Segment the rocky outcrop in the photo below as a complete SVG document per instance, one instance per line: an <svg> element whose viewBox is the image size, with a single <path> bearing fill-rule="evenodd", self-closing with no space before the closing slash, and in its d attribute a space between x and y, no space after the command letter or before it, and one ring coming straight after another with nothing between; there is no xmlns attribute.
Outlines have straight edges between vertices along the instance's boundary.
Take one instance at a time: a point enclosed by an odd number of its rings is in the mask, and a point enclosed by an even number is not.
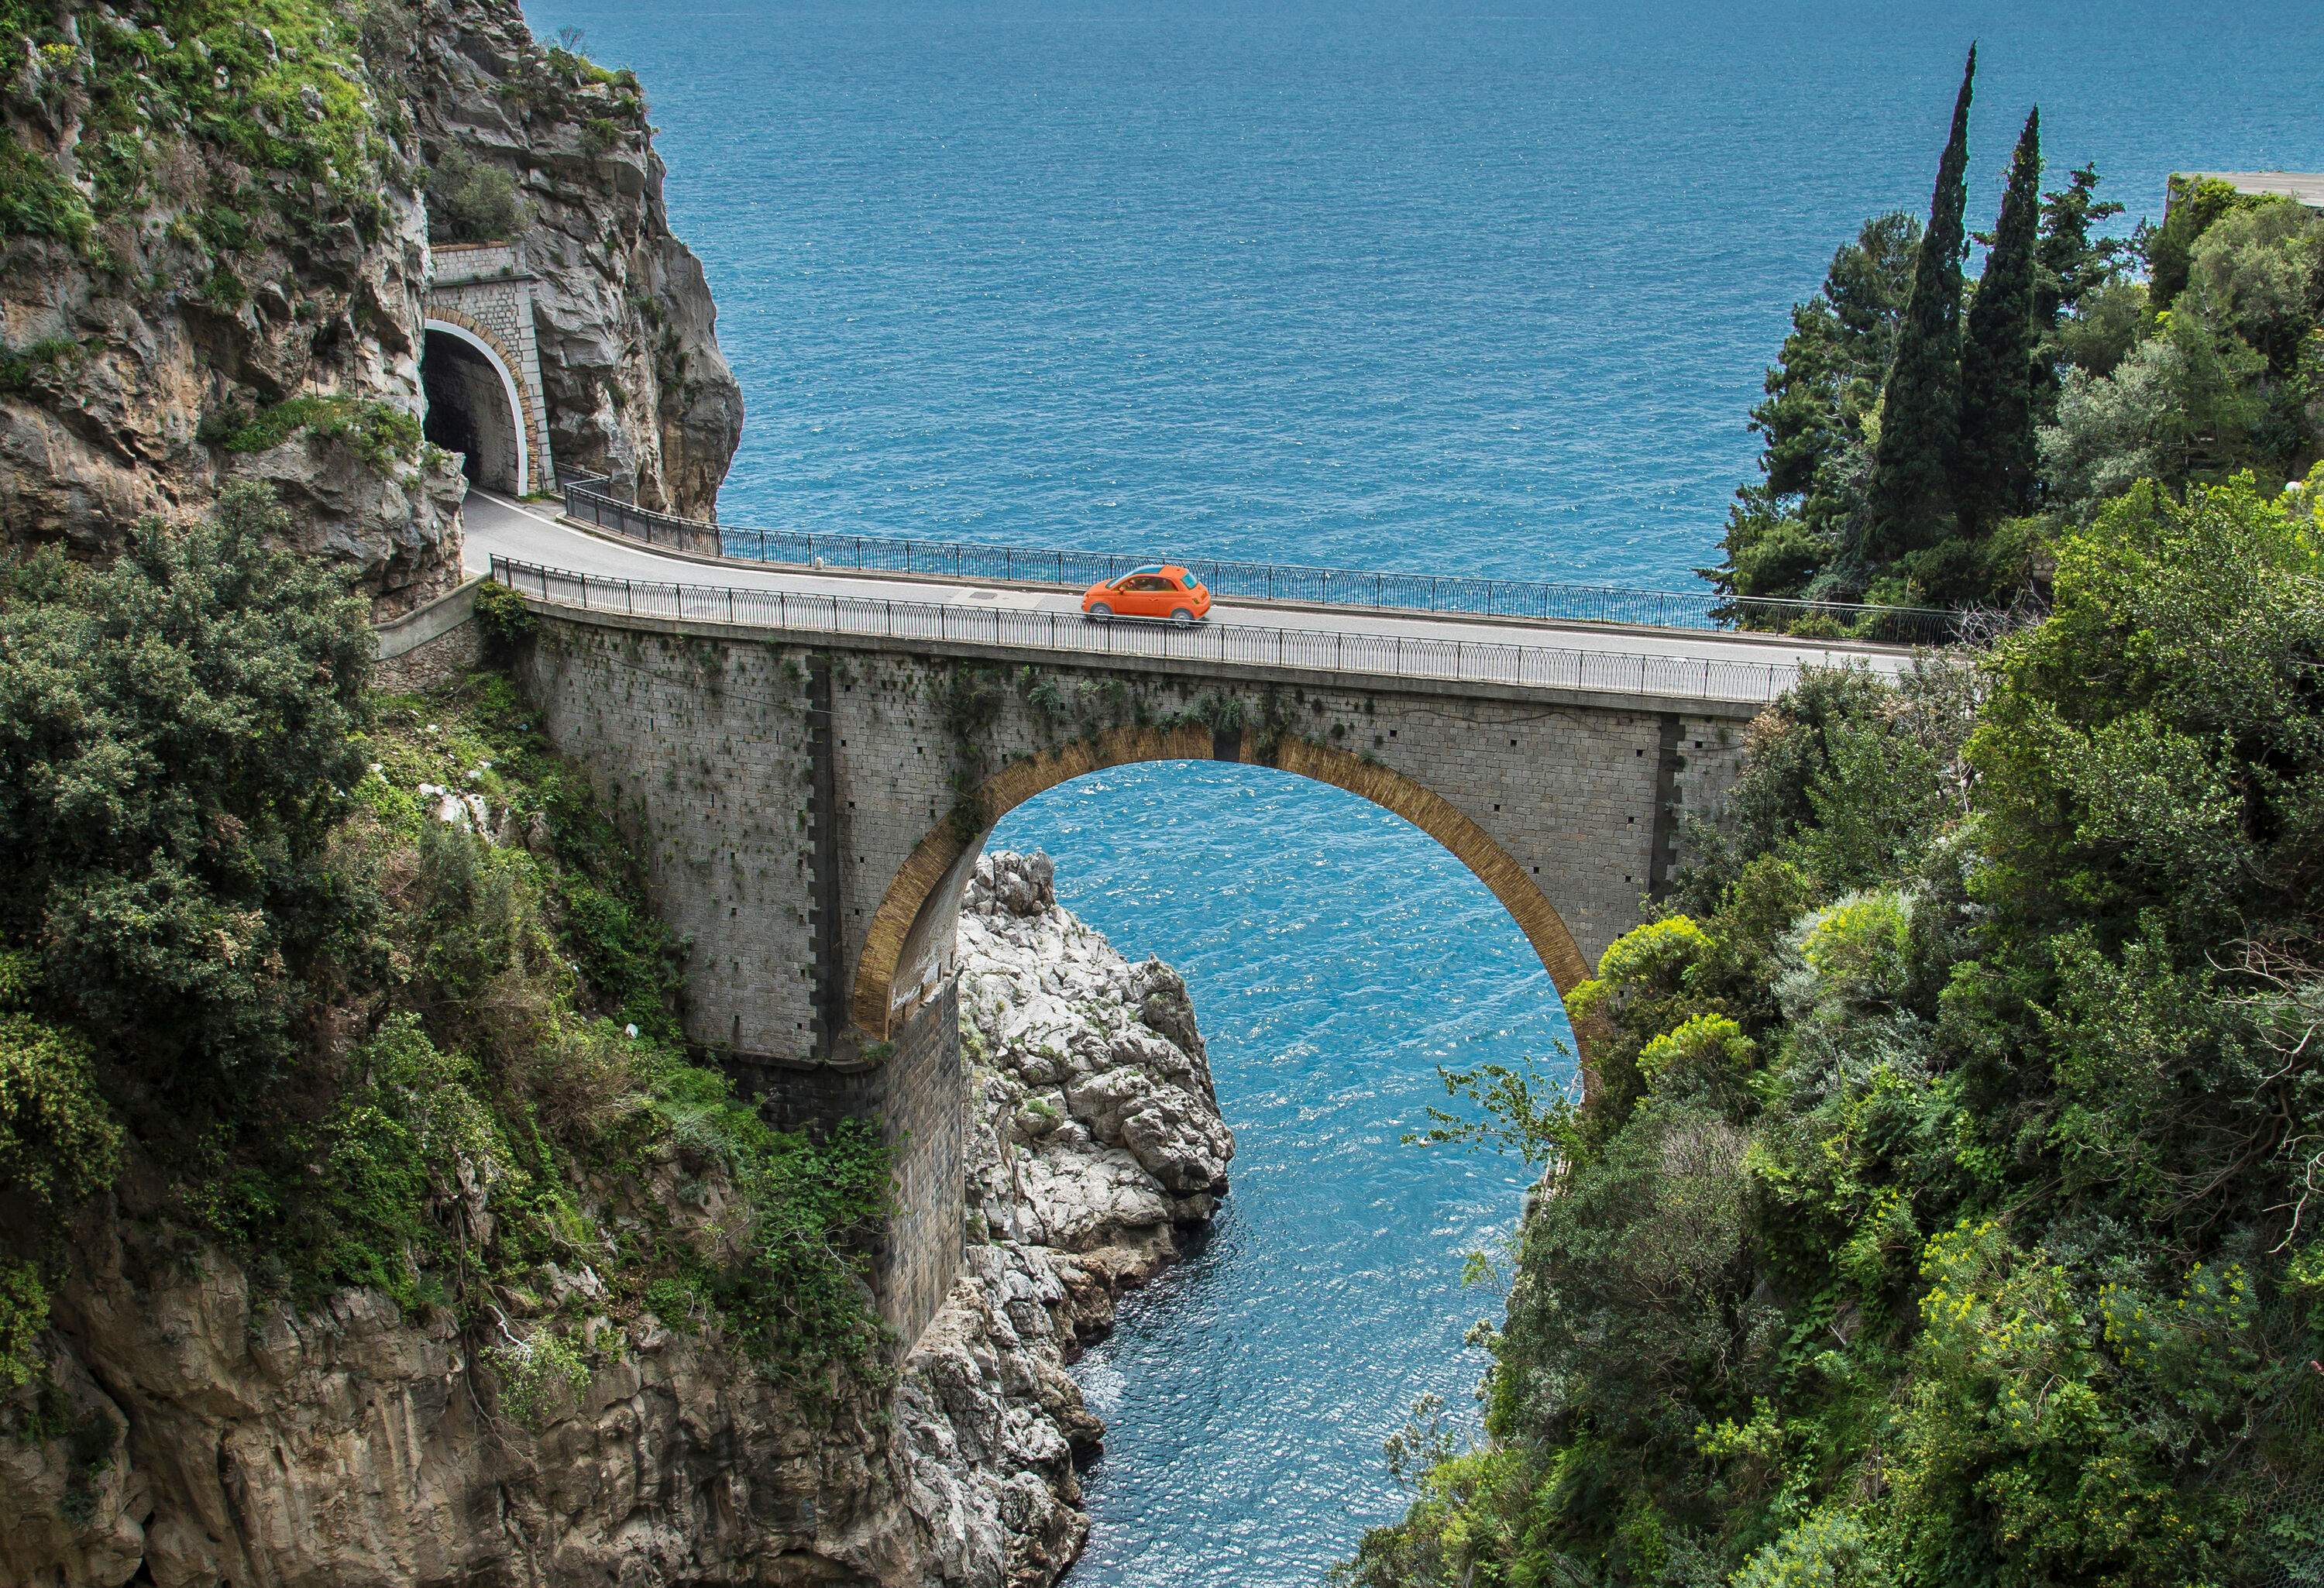
<svg viewBox="0 0 2324 1588"><path fill-rule="evenodd" d="M1072 1458L1093 1450L1104 1432L1065 1369L1082 1345L1111 1326L1118 1297L1178 1255L1181 1242L1214 1212L1232 1152L1184 982L1158 960L1133 965L1056 901L1048 858L1001 853L980 859L959 922L963 1036L968 1057L969 1247L963 1277L907 1364L900 1411L908 1496L936 1545L931 1565L961 1572L925 1580L1019 1587L1050 1583L1078 1553L1087 1533Z"/></svg>
<svg viewBox="0 0 2324 1588"><path fill-rule="evenodd" d="M139 517L196 514L235 477L273 480L315 549L353 566L389 612L400 611L457 582L459 474L420 448L416 424L401 445L364 447L341 426L243 437L254 418L296 398L321 396L417 414L426 230L418 189L392 141L382 140L370 201L361 211L298 189L287 173L252 163L255 151L183 127L182 95L127 93L122 73L163 32L151 7L62 5L58 40L39 49L24 39L4 98L6 134L29 159L10 187L49 181L66 217L0 232L0 540L19 544L61 540L81 555L108 555ZM118 138L151 141L151 168L133 186L119 171ZM150 125L133 134L106 129L131 99ZM235 87L233 70L220 63L218 82Z"/></svg>
<svg viewBox="0 0 2324 1588"><path fill-rule="evenodd" d="M240 1267L169 1222L156 1180L132 1174L113 1206L86 1220L74 1279L58 1296L51 1386L7 1396L0 1443L0 1582L67 1585L263 1583L308 1588L493 1583L531 1588L574 1583L1023 1588L1053 1583L1086 1537L1074 1462L1102 1436L1065 1368L1081 1343L1109 1325L1121 1290L1153 1273L1215 1206L1233 1144L1218 1114L1185 984L1161 964L1130 965L1055 902L1047 859L1000 854L981 863L962 919L964 1039L973 1057L971 1232L962 1279L888 1389L844 1380L789 1386L754 1370L718 1341L599 1310L605 1290L586 1265L561 1271L543 1309L579 1323L572 1372L531 1375L503 1324L463 1334L447 1315L415 1320L377 1292L348 1291L302 1315L263 1297ZM733 1214L722 1187L682 1177L675 1161L659 1166L637 1193L710 1229Z"/></svg>
<svg viewBox="0 0 2324 1588"><path fill-rule="evenodd" d="M742 432L742 394L715 340L715 307L698 259L671 233L663 200L664 171L635 78L603 71L567 51L545 50L531 37L513 0L429 0L418 37L410 96L425 154L432 161L455 149L512 177L525 220L516 239L535 281L533 294L553 451L562 475L605 475L643 506L694 518L715 518L718 489Z"/></svg>
<svg viewBox="0 0 2324 1588"><path fill-rule="evenodd" d="M146 1221L105 1222L79 1282L60 1297L59 1371L38 1437L0 1437L0 1581L26 1583L208 1585L226 1582L337 1588L462 1583L699 1583L809 1584L912 1582L917 1537L888 1477L887 1436L870 1396L802 1397L750 1371L725 1349L654 1326L595 1320L587 1330L601 1355L578 1386L551 1377L537 1410L511 1412L507 1368L480 1362L446 1317L417 1324L378 1292L347 1292L304 1316L255 1299L244 1272L210 1249L171 1242Z"/></svg>
<svg viewBox="0 0 2324 1588"><path fill-rule="evenodd" d="M649 505L707 516L740 433L741 394L715 343L713 309L699 263L669 232L642 97L632 79L535 44L513 0L376 0L357 9L298 0L268 24L161 0L62 1L0 63L0 544L62 543L81 557L109 556L141 516L193 517L237 478L272 482L303 546L352 568L385 619L460 582L458 465L420 441L428 258L427 162L470 143L521 182L553 450L563 472L607 472Z"/></svg>
<svg viewBox="0 0 2324 1588"><path fill-rule="evenodd" d="M1233 1138L1222 1120L1185 982L1157 960L1129 964L1100 935L1055 903L1052 864L1046 856L1001 854L983 857L965 897L960 928L963 1022L972 1084L968 1205L973 1234L1041 1252L1070 1294L1083 1334L1110 1325L1112 1298L1176 1256L1176 1235L1209 1219L1225 1186Z"/></svg>

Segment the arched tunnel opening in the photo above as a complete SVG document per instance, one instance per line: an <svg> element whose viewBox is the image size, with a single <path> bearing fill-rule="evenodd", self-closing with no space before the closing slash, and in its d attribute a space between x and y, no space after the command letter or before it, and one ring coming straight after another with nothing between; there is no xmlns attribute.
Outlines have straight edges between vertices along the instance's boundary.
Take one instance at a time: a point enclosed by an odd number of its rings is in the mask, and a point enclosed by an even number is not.
<svg viewBox="0 0 2324 1588"><path fill-rule="evenodd" d="M520 495L524 486L519 445L519 419L503 374L484 355L457 335L430 328L425 337L421 373L427 404L424 430L429 443L464 456L463 471L470 484Z"/></svg>

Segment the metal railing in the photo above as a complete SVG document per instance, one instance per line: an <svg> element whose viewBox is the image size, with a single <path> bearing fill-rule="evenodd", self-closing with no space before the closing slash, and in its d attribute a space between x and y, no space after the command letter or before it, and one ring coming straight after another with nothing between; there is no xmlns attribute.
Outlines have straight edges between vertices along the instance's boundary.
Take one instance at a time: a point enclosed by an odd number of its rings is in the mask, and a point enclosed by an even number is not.
<svg viewBox="0 0 2324 1588"><path fill-rule="evenodd" d="M1018 649L1039 655L1115 656L1230 664L1280 670L1589 691L1753 705L1767 703L1799 680L1803 666L1794 661L1756 661L1352 632L1211 623L1190 625L1118 620L1103 623L1065 613L633 579L579 573L494 556L490 577L524 596L581 610L760 627L790 632Z"/></svg>
<svg viewBox="0 0 2324 1588"><path fill-rule="evenodd" d="M1575 621L1695 630L1738 629L1781 633L1812 628L1819 636L1914 645L1944 645L1953 639L1958 614L1946 611L1480 577L1259 563L1196 558L1182 561L1216 596L1312 604L1348 608L1547 621ZM1067 549L715 525L642 509L600 491L603 478L568 482L564 488L567 515L642 543L699 553L715 547L724 556L786 566L938 576L1081 588L1117 577L1154 559Z"/></svg>

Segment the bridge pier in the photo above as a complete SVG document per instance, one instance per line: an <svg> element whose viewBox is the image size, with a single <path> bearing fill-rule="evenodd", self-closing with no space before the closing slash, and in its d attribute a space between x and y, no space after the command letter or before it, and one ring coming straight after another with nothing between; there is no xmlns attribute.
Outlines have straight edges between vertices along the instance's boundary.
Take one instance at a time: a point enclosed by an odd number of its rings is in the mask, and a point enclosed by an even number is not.
<svg viewBox="0 0 2324 1588"><path fill-rule="evenodd" d="M915 1339L949 1287L961 1254L963 1072L957 1033L954 929L961 888L993 823L1025 799L1101 767L1149 760L1219 759L1268 765L1346 789L1404 816L1462 859L1508 906L1563 992L1576 983L1669 875L1680 810L1714 807L1741 765L1741 725L1757 706L1652 696L1268 669L1148 656L1046 655L999 646L856 635L789 635L760 628L543 605L519 672L553 743L586 770L632 836L659 911L691 946L686 1028L798 1124L862 1113L881 1119L896 1165L897 1215L876 1276L883 1313L906 1340Z"/></svg>

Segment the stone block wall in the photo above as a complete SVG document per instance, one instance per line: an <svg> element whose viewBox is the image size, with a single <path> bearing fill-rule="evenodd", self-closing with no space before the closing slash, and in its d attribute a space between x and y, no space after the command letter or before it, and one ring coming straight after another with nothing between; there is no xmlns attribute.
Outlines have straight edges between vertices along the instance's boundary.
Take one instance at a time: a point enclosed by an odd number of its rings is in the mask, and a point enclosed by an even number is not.
<svg viewBox="0 0 2324 1588"><path fill-rule="evenodd" d="M436 243L429 249L434 281L443 286L497 279L522 273L519 248L512 240L473 243Z"/></svg>
<svg viewBox="0 0 2324 1588"><path fill-rule="evenodd" d="M553 490L556 481L533 303L531 282L518 247L507 242L470 245L439 245L431 249L427 319L458 327L492 345L515 379L530 457L530 476L521 486L526 493Z"/></svg>
<svg viewBox="0 0 2324 1588"><path fill-rule="evenodd" d="M813 768L805 651L756 643L721 643L604 625L549 621L520 661L520 676L554 743L582 766L639 851L659 914L688 946L687 1032L694 1042L752 1059L798 1064L816 1058L811 920Z"/></svg>
<svg viewBox="0 0 2324 1588"><path fill-rule="evenodd" d="M1087 666L1041 665L1007 671L981 737L988 749L964 766L946 716L946 681L962 664L861 653L842 668L836 706L845 797L841 819L846 865L841 907L852 939L846 974L855 983L879 914L918 854L930 902L895 950L890 1017L903 1014L951 974L951 923L965 873L960 861L920 849L947 825L959 797L955 780L991 784L984 823L1038 789L1115 762L1204 756L1265 764L1331 781L1402 814L1444 843L1495 888L1550 963L1550 937L1570 933L1572 961L1549 966L1562 987L1586 974L1606 946L1641 919L1641 901L1678 855L1679 827L1665 808L1709 808L1731 780L1740 755L1740 724L1719 719L1378 688L1268 686L1188 677L1130 679ZM1152 742L1085 745L1088 726L1164 728L1190 716L1240 720L1240 731L1222 735L1204 725ZM1555 912L1558 931L1547 932L1515 896L1530 888ZM1476 829L1468 834L1444 812L1409 808L1416 791L1434 796ZM1077 705L1062 716L1034 703L1047 691ZM881 1014L859 1002L857 1024L877 1030ZM1131 698L1110 712L1102 702L1116 688Z"/></svg>
<svg viewBox="0 0 2324 1588"><path fill-rule="evenodd" d="M477 666L483 656L482 636L473 618L477 581L472 580L375 630L376 656L373 674L374 687L393 692L416 692L447 683Z"/></svg>
<svg viewBox="0 0 2324 1588"><path fill-rule="evenodd" d="M1746 766L1748 724L1729 718L1679 716L1673 773L1674 814L1682 820L1674 826L1671 852L1674 863L1684 857L1684 817L1714 818Z"/></svg>
<svg viewBox="0 0 2324 1588"><path fill-rule="evenodd" d="M1286 683L1211 665L1128 658L1028 661L862 639L797 645L748 628L546 610L520 672L554 743L585 767L637 846L659 911L689 945L687 1029L802 1122L876 1113L896 1153L899 1214L881 1269L882 1309L909 1338L950 1286L959 1253L961 1068L955 1018L955 926L961 887L991 824L1015 804L1074 776L1127 761L1208 757L1261 764L1333 783L1401 814L1459 854L1507 904L1563 990L1586 976L1607 945L1641 919L1642 901L1676 857L1680 811L1709 811L1731 783L1742 762L1742 714L1706 715L1658 700L1580 700L1508 689L1334 678Z"/></svg>

